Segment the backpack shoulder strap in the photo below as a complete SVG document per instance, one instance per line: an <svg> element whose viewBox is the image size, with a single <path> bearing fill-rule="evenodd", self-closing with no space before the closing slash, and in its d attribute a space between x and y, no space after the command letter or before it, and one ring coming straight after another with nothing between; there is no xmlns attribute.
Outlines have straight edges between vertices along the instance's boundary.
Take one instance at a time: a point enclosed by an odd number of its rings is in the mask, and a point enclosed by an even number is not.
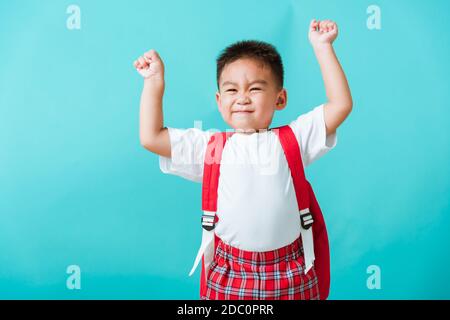
<svg viewBox="0 0 450 320"><path fill-rule="evenodd" d="M222 154L226 141L234 132L218 132L211 136L207 146L204 161L202 193L202 211L216 212L217 208L217 194L220 171L220 165Z"/></svg>
<svg viewBox="0 0 450 320"><path fill-rule="evenodd" d="M289 125L285 125L277 128L272 129L278 136L284 152L292 177L299 209L301 211L310 207L309 198L307 185L308 183L306 179L299 144L295 135Z"/></svg>

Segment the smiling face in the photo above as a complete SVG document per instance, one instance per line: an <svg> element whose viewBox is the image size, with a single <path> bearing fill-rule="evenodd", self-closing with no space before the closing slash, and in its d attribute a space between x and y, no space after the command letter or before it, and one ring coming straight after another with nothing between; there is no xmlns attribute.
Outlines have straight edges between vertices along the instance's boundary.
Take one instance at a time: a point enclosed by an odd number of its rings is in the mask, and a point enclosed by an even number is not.
<svg viewBox="0 0 450 320"><path fill-rule="evenodd" d="M272 121L275 110L281 110L286 106L287 100L287 92L276 83L275 78L269 66L266 65L256 59L246 58L241 58L225 66L220 76L219 83L219 90L216 94L216 100L221 114L225 122L232 128L250 132L254 132L255 130L268 129Z"/></svg>

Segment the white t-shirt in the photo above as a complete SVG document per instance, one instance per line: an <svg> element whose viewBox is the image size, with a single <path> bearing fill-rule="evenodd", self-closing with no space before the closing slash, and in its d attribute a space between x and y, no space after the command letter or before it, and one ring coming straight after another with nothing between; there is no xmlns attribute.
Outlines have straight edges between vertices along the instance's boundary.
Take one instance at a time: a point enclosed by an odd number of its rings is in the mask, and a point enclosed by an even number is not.
<svg viewBox="0 0 450 320"><path fill-rule="evenodd" d="M300 236L300 219L295 192L288 164L278 137L274 132L268 130L249 134L237 132L228 139L222 153L218 188L217 213L219 220L215 229L216 234L226 243L243 250L260 252L278 249L291 243ZM202 182L204 157L209 139L214 132L200 130L196 128L182 129L168 128L171 142L171 158L159 156L160 171L180 176L196 182ZM337 145L337 133L327 136L322 105L300 116L289 124L299 142L304 168ZM194 201L202 202L200 198Z"/></svg>

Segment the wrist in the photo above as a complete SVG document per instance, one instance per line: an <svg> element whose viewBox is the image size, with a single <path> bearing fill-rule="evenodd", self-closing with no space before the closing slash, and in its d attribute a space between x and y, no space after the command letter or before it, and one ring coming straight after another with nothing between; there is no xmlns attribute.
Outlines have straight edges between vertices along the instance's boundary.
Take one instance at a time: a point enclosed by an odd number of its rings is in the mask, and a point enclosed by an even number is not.
<svg viewBox="0 0 450 320"><path fill-rule="evenodd" d="M318 42L320 43L313 43L312 46L315 51L328 50L332 49L333 48L332 43L322 43Z"/></svg>
<svg viewBox="0 0 450 320"><path fill-rule="evenodd" d="M160 94L161 96L164 92L165 87L165 83L164 79L149 78L145 78L144 81L144 90L150 91L155 94Z"/></svg>

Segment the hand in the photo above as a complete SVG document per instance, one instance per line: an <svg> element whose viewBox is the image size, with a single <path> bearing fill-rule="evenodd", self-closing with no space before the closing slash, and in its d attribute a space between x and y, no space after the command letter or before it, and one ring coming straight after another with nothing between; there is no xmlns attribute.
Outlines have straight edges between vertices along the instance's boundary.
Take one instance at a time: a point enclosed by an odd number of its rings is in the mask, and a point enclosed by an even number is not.
<svg viewBox="0 0 450 320"><path fill-rule="evenodd" d="M336 23L330 20L319 21L314 19L310 22L309 35L309 39L312 45L315 46L323 44L332 44L337 37L338 33L338 28Z"/></svg>
<svg viewBox="0 0 450 320"><path fill-rule="evenodd" d="M158 53L153 49L144 54L134 61L134 66L138 72L142 75L145 80L151 80L160 81L164 82L164 65Z"/></svg>

